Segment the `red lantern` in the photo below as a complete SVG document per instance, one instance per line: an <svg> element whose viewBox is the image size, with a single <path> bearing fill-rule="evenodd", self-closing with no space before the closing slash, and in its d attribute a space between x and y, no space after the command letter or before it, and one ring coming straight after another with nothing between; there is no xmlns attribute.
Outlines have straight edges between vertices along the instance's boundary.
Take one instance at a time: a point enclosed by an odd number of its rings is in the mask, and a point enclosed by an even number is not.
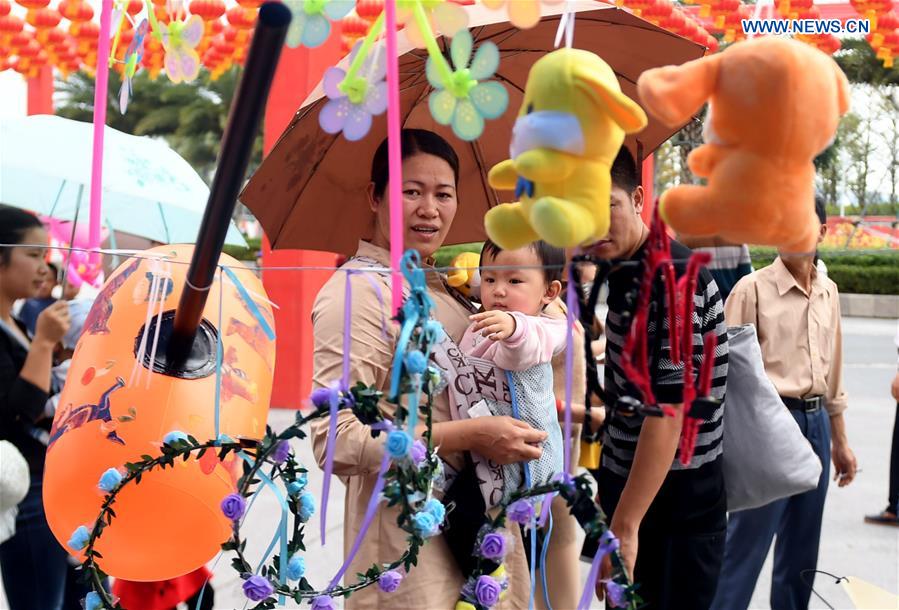
<svg viewBox="0 0 899 610"><path fill-rule="evenodd" d="M223 0L193 0L189 5L189 9L191 13L200 17L206 22L217 20L225 14L226 8L225 4Z"/></svg>
<svg viewBox="0 0 899 610"><path fill-rule="evenodd" d="M24 25L24 21L12 14L0 17L0 39L7 39L15 36L22 32Z"/></svg>
<svg viewBox="0 0 899 610"><path fill-rule="evenodd" d="M37 30L46 30L57 26L61 20L62 17L59 12L53 9L45 8L28 11L26 15L26 21Z"/></svg>
<svg viewBox="0 0 899 610"><path fill-rule="evenodd" d="M85 0L63 0L58 4L58 9L63 17L74 23L86 22L91 20L94 15L93 9Z"/></svg>
<svg viewBox="0 0 899 610"><path fill-rule="evenodd" d="M384 9L384 0L357 0L356 9L356 14L362 19L369 22L375 21Z"/></svg>
<svg viewBox="0 0 899 610"><path fill-rule="evenodd" d="M686 20L684 12L679 7L674 7L670 15L661 21L659 25L665 29L674 32L678 32L684 27Z"/></svg>
<svg viewBox="0 0 899 610"><path fill-rule="evenodd" d="M257 9L260 7L264 0L237 0L237 3L242 7L248 9Z"/></svg>
<svg viewBox="0 0 899 610"><path fill-rule="evenodd" d="M11 6L8 0L0 0L0 18L10 14L11 10Z"/></svg>
<svg viewBox="0 0 899 610"><path fill-rule="evenodd" d="M29 10L43 8L49 5L50 0L16 0L16 3L25 8Z"/></svg>
<svg viewBox="0 0 899 610"><path fill-rule="evenodd" d="M258 10L254 9L246 9L239 6L235 6L226 12L226 17L229 23L233 26L240 29L251 29L254 27L257 16Z"/></svg>
<svg viewBox="0 0 899 610"><path fill-rule="evenodd" d="M138 14L144 7L144 3L140 0L128 0L126 7L126 11L129 15L134 16Z"/></svg>
<svg viewBox="0 0 899 610"><path fill-rule="evenodd" d="M15 52L12 54L18 54L19 50L26 47L31 39L30 35L27 32L23 31L12 36L9 41L8 46Z"/></svg>

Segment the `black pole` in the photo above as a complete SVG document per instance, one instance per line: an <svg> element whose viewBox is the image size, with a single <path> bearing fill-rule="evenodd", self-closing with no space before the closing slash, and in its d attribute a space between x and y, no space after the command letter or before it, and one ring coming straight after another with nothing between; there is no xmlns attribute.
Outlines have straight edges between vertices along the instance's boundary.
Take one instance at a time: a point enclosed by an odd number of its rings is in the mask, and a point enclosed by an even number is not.
<svg viewBox="0 0 899 610"><path fill-rule="evenodd" d="M281 2L266 2L259 10L258 20L245 65L234 99L222 141L218 163L184 287L176 313L172 332L166 352L168 366L177 366L187 359L203 315L209 289L213 282L219 257L222 251L234 208L243 182L255 139L291 17L291 11Z"/></svg>

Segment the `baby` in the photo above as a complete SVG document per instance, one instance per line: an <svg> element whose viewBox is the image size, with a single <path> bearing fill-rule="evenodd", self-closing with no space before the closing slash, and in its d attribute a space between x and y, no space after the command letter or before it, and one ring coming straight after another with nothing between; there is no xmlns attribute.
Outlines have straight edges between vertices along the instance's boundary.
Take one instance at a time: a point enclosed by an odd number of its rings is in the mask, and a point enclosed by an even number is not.
<svg viewBox="0 0 899 610"><path fill-rule="evenodd" d="M503 403L490 403L491 414L514 416L548 433L541 457L528 463L526 472L517 464L503 466L503 501L508 500L511 494L527 484L536 485L546 483L563 470L563 443L553 388L552 357L565 348L566 334L565 319L551 318L542 314L544 308L560 295L565 254L563 250L538 241L518 250L502 250L489 240L483 247L480 264L481 284L480 295L484 311L471 316L472 323L460 341L460 349L467 355L489 361L509 373L508 378L517 413Z"/></svg>

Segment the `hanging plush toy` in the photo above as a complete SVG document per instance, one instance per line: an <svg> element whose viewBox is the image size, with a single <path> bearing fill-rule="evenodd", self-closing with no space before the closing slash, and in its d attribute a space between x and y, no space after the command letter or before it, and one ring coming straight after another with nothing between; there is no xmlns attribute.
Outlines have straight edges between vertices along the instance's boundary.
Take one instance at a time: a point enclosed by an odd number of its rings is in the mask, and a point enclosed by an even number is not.
<svg viewBox="0 0 899 610"><path fill-rule="evenodd" d="M614 72L600 57L587 51L564 48L546 55L534 64L529 75L519 116L514 127L509 159L494 166L489 175L490 186L503 190L514 190L519 202L500 205L490 210L485 217L486 230L491 240L504 249L517 249L540 238L558 247L571 247L601 239L607 234L609 223L610 167L627 134L643 130L647 122L644 112L637 104L622 93Z"/></svg>
<svg viewBox="0 0 899 610"><path fill-rule="evenodd" d="M479 253L469 252L463 252L455 257L449 265L454 268L447 275L447 284L456 289L470 299L479 297L480 287L480 275L479 271L480 257Z"/></svg>
<svg viewBox="0 0 899 610"><path fill-rule="evenodd" d="M820 227L814 211L814 168L812 160L832 142L840 117L849 109L849 89L846 77L831 57L801 42L775 37L765 37L735 44L726 51L683 64L645 71L637 83L641 101L651 114L670 127L682 124L709 102L704 135L706 143L692 152L687 161L694 175L708 180L708 185L678 185L661 196L660 211L665 221L679 233L696 236L719 235L734 242L776 246L786 252L813 252Z"/></svg>

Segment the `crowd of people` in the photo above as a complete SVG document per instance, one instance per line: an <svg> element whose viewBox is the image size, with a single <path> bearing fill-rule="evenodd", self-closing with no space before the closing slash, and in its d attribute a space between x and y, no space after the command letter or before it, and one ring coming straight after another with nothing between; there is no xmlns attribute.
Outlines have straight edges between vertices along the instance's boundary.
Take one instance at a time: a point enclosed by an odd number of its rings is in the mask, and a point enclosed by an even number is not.
<svg viewBox="0 0 899 610"><path fill-rule="evenodd" d="M647 336L652 390L659 404L675 406L675 417L651 417L614 407L622 401L643 399L622 363L650 233L641 215L646 204L634 158L623 148L612 165L611 227L606 238L585 250L596 259L618 262L608 276L601 336L591 347L601 368L584 366L584 329L574 332L574 427L570 469L577 472L581 423L601 430L601 457L591 470L598 487L597 497L620 544L621 557L647 608L747 609L763 563L776 536L771 605L779 610L808 608L820 537L824 502L832 472L840 488L852 482L858 469L843 421L848 402L843 383L840 309L836 284L820 272L813 254L779 256L771 265L753 272L745 246L713 241L688 243L713 254L713 261L696 279L691 329L695 375L706 357L712 358L710 387L717 406L700 424L693 458L681 461L679 442L684 421L679 407L684 401L684 368L670 352L667 301L654 293ZM345 601L345 608L453 608L471 565L466 560L485 513L527 481L548 480L563 468L564 440L560 430L560 398L564 395L566 310L562 299L567 253L540 242L508 252L487 241L482 252L480 306L443 283L440 273L426 273L435 316L446 331L433 356L450 382L433 400L433 440L448 474L443 498L453 500L445 532L429 541L400 589L388 596L376 586L361 590ZM58 283L58 270L45 262L47 235L39 220L27 212L0 206L0 243L18 245L0 249L0 437L13 444L27 461L30 478L27 496L4 516L14 519L14 533L0 545L0 569L11 609L79 609L85 593L69 557L52 535L43 512L41 484L47 435L71 355L89 305ZM727 414L728 326L754 325L767 376L823 466L817 487L757 508L728 513L726 487L722 468L724 419ZM383 142L372 160L368 197L374 230L341 269L386 269L370 278L337 272L320 291L312 312L314 334L313 377L315 387L327 387L342 376L345 282L352 282L349 378L387 391L397 338L377 291L388 295L390 243L387 146ZM459 159L450 144L432 132L408 128L402 132L403 219L405 248L417 249L427 270L446 238L459 206ZM383 459L383 442L348 409L338 412L333 472L346 484L344 531L346 550L356 537ZM536 599L538 607L575 608L581 591L579 561L597 550L578 546L577 525L560 496L552 504L553 529ZM517 419L495 395L464 396L456 389L451 354L483 360L504 371L523 398ZM381 507L348 572L352 575L400 556L408 541L396 524L396 508ZM521 528L511 527L512 549L504 561L511 587L498 608L528 608L531 576ZM899 496L899 425L896 421L888 508L866 519L873 523L896 525ZM606 404L584 404L588 370L599 370ZM316 459L324 466L329 422L318 419L311 432ZM677 277L685 273L691 249L675 240L670 247ZM497 469L502 482L492 493L476 475L480 467ZM711 333L718 339L714 353L703 356L704 337ZM197 597L203 578L173 602ZM822 240L826 231L823 201L817 201ZM891 391L899 404L899 373ZM591 282L592 270L582 269L581 280ZM604 570L596 585L602 598Z"/></svg>

